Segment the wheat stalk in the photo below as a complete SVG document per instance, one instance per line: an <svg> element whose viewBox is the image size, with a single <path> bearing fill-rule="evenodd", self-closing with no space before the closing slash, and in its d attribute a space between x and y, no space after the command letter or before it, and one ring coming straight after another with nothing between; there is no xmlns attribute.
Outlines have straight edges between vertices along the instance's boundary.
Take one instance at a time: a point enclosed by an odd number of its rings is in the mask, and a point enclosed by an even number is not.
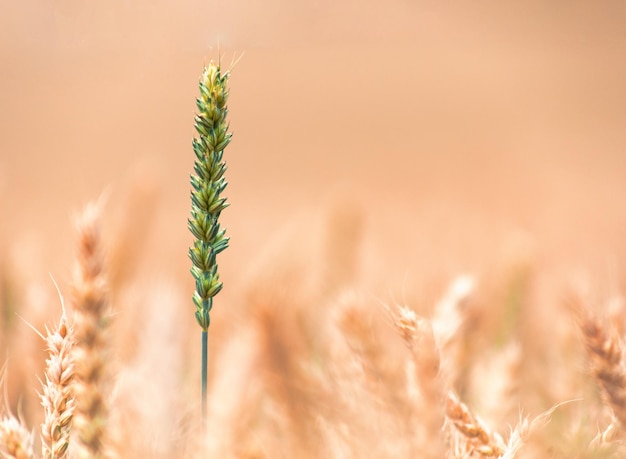
<svg viewBox="0 0 626 459"><path fill-rule="evenodd" d="M195 118L195 128L199 136L193 140L193 147L196 157L194 165L195 175L191 175L191 217L188 221L188 226L195 239L193 246L189 249L189 256L192 262L191 272L195 280L196 286L193 301L196 308L195 317L201 328L202 356L202 421L206 425L207 395L208 330L210 323L210 314L213 304L213 298L223 288L219 278L216 256L228 247L228 239L225 235L225 230L220 228L218 220L223 209L227 207L226 198L220 197L227 185L224 176L227 167L223 161L224 150L230 141L231 135L228 131L227 115L228 85L229 72L222 73L219 64L212 62L204 69L199 85L201 95L195 100L199 111Z"/></svg>
<svg viewBox="0 0 626 459"><path fill-rule="evenodd" d="M73 300L72 305L75 312L75 344L72 353L75 365L75 381L74 388L76 400L74 424L78 457L94 459L106 457L104 450L107 416L107 408L104 396L106 357L107 345L105 335L108 323L108 300L106 283L103 270L103 253L99 224L100 208L95 204L89 204L78 220L78 250L73 282Z"/></svg>
<svg viewBox="0 0 626 459"><path fill-rule="evenodd" d="M417 439L416 446L422 451L423 457L442 457L443 449L440 433L444 424L443 393L442 382L440 376L440 356L430 322L420 317L411 309L404 307L399 307L393 315L395 327L400 334L411 355L411 359L407 367L408 393L413 404L419 403L414 410L423 428L422 437ZM427 450L419 445L427 439L434 440L429 442ZM419 388L419 397L415 391L414 384ZM420 411L421 416L417 415Z"/></svg>
<svg viewBox="0 0 626 459"><path fill-rule="evenodd" d="M57 328L53 331L46 329L47 335L46 340L49 357L46 361L46 381L43 387L43 392L40 396L42 405L44 409L44 421L41 426L42 452L44 459L61 459L67 457L68 449L70 442L70 433L75 405L75 401L71 384L74 376L74 365L72 359L72 349L74 342L74 333L64 312Z"/></svg>

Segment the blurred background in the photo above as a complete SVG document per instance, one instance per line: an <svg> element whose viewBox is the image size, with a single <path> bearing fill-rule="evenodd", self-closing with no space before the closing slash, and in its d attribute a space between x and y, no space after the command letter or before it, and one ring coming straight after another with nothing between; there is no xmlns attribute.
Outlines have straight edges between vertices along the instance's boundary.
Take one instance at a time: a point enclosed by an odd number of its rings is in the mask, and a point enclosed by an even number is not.
<svg viewBox="0 0 626 459"><path fill-rule="evenodd" d="M316 266L315 274L331 271L335 258L348 257L354 262L349 279L377 298L429 303L440 295L451 277L464 272L484 279L507 263L530 263L546 275L537 282L583 269L600 279L605 290L623 288L626 247L626 4L622 1L338 1L126 1L26 0L0 3L0 246L3 285L29 285L28 289L4 291L31 305L33 323L59 316L58 302L49 272L66 292L74 251L73 217L87 202L106 195L105 229L111 257L118 259L111 277L120 290L140 278L152 285L162 279L181 286L182 305L193 290L187 251L192 239L185 225L190 206L188 179L194 160L191 144L197 84L203 65L220 57L225 68L232 64L230 118L233 140L226 152L229 207L222 216L232 242L219 261L225 288L216 301L215 321L242 302L250 286L301 268Z"/></svg>
<svg viewBox="0 0 626 459"><path fill-rule="evenodd" d="M554 311L572 286L584 289L587 282L622 313L626 251L626 9L625 1L436 1L432 0L290 1L283 0L171 1L0 0L0 348L6 356L10 405L34 424L42 416L36 394L45 357L43 342L16 314L39 330L58 319L61 305L50 274L67 298L75 250L74 218L88 202L101 199L115 322L116 357L122 369L115 379L122 410L147 409L145 438L164 438L172 429L163 419L187 425L198 405L198 335L191 300L193 285L187 252L193 238L187 229L195 101L203 65L216 58L232 69L229 108L233 141L226 151L229 208L221 215L232 244L218 259L224 286L212 315L210 365L222 368L210 388L217 401L211 412L235 413L246 385L275 359L287 382L293 379L281 359L318 361L320 342L333 344L328 311L346 285L364 294L365 322L385 327L385 349L393 339L380 304L406 304L427 316L457 275L469 275L479 297L471 353L518 337L530 362L522 371L530 396L512 400L512 423L519 419L518 406L537 414L558 401L580 398L579 390L564 391L545 370L564 366L563 350L578 354L565 332L560 347L553 345L563 318ZM266 348L242 332L251 319L267 339ZM164 393L183 399L168 406Z"/></svg>

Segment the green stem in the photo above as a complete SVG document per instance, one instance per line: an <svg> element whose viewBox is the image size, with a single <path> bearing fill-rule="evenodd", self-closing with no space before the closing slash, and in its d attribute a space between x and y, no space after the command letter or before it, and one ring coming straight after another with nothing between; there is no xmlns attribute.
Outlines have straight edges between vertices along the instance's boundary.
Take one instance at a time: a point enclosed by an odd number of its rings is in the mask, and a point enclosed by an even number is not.
<svg viewBox="0 0 626 459"><path fill-rule="evenodd" d="M202 420L203 432L206 433L207 421L207 373L208 351L208 330L203 330L201 338L202 340L202 355L201 380L202 402Z"/></svg>

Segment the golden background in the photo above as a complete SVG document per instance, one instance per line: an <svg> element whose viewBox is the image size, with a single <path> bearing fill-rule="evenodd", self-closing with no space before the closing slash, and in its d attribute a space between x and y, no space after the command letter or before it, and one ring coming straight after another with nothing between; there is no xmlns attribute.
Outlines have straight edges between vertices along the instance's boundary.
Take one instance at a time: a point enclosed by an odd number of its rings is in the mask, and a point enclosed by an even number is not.
<svg viewBox="0 0 626 459"><path fill-rule="evenodd" d="M185 225L190 208L189 181L194 159L191 144L197 85L203 64L221 57L224 68L236 61L231 75L230 118L233 141L226 151L229 208L222 215L232 246L218 258L224 289L216 299L211 336L218 345L255 285L289 283L291 278L325 277L339 257L355 263L345 279L378 299L410 303L426 310L453 277L464 272L487 281L508 265L532 266L541 299L556 299L583 270L607 296L623 287L626 250L626 4L622 1L479 1L231 1L40 1L0 2L0 262L5 290L29 306L24 318L39 328L59 315L60 305L48 273L53 274L65 296L73 259L73 217L89 201L105 195L105 236L114 268L111 275L119 300L113 305L120 323L139 314L126 307L162 282L180 286L181 310L189 330L193 330L192 281L187 251L192 239ZM134 284L143 289L124 296L124 287ZM27 369L30 387L36 387L36 372ZM36 335L24 325L21 333L36 341Z"/></svg>

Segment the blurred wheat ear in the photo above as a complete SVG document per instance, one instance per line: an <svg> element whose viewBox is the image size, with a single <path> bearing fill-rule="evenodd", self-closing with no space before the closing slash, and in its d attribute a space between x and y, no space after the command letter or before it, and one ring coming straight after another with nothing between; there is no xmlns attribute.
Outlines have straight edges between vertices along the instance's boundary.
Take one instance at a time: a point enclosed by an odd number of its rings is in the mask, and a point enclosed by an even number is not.
<svg viewBox="0 0 626 459"><path fill-rule="evenodd" d="M34 453L33 442L33 437L32 433L28 431L21 421L11 415L7 415L0 419L0 457L4 458L27 459L31 459L36 457Z"/></svg>
<svg viewBox="0 0 626 459"><path fill-rule="evenodd" d="M229 72L222 73L219 63L211 62L204 70L199 84L200 96L196 100L198 112L195 118L195 128L199 136L193 140L193 147L196 157L194 165L195 175L191 174L191 217L188 221L188 227L196 239L188 252L192 263L191 271L196 283L193 299L196 309L195 316L202 330L202 424L206 426L208 335L213 298L223 288L219 278L216 256L228 247L228 239L225 235L225 230L220 228L218 220L223 209L227 207L226 198L220 197L227 185L224 176L226 166L223 160L224 150L230 141L231 135L228 131L227 114L228 84Z"/></svg>
<svg viewBox="0 0 626 459"><path fill-rule="evenodd" d="M108 409L104 393L106 384L105 375L108 345L106 335L109 319L108 315L109 301L106 279L104 273L104 260L102 242L100 234L100 207L95 204L89 204L78 220L78 246L76 266L74 271L72 308L75 314L75 344L72 350L72 355L75 366L75 377L74 390L76 401L73 423L73 427L76 439L75 445L78 458L106 458L105 449L107 431Z"/></svg>
<svg viewBox="0 0 626 459"><path fill-rule="evenodd" d="M594 376L600 389L603 401L612 412L617 434L623 438L626 431L626 369L624 363L624 345L616 331L604 324L594 315L588 311L578 312L578 319L593 376Z"/></svg>

